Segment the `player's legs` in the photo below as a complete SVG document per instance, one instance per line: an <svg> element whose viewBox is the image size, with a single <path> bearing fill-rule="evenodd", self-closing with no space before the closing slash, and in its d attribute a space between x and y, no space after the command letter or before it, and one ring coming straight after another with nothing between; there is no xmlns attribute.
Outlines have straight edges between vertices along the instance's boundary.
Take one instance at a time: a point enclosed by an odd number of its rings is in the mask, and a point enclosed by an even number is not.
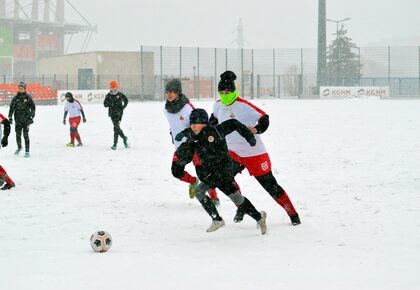
<svg viewBox="0 0 420 290"><path fill-rule="evenodd" d="M18 149L21 149L22 148L22 144L21 137L23 128L21 124L17 122L16 121L15 127L16 137L16 141Z"/></svg>
<svg viewBox="0 0 420 290"><path fill-rule="evenodd" d="M249 215L258 222L261 218L261 214L257 211L252 203L245 197L244 197L238 189L235 180L231 179L224 179L218 187L221 191L227 195L241 210Z"/></svg>
<svg viewBox="0 0 420 290"><path fill-rule="evenodd" d="M220 201L217 195L217 193L216 189L210 189L209 188L208 193L212 201L217 205L221 204L220 203ZM198 157L197 153L195 153L192 161L197 173L202 169L202 164Z"/></svg>
<svg viewBox="0 0 420 290"><path fill-rule="evenodd" d="M15 186L14 182L13 181L9 176L3 167L0 164L0 186L2 186L4 182L7 184L2 187L2 190L9 189Z"/></svg>
<svg viewBox="0 0 420 290"><path fill-rule="evenodd" d="M71 144L74 144L74 140L77 139L78 143L81 144L82 144L81 138L78 131L78 127L81 121L81 117L79 116L72 118L69 119L70 126L70 130Z"/></svg>

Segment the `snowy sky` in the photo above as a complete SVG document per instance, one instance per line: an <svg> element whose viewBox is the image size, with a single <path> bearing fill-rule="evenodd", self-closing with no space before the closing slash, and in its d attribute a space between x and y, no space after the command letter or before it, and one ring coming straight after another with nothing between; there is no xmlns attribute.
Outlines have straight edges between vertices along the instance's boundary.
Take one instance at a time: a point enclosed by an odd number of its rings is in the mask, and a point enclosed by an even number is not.
<svg viewBox="0 0 420 290"><path fill-rule="evenodd" d="M258 48L301 47L316 47L318 0L260 0L256 1L246 0L146 0L139 1L127 0L104 0L98 1L70 0L92 24L98 25L98 32L92 39L87 50L137 50L141 44L146 45L218 47L237 47L233 41L236 37L235 30L239 22L242 17L248 47ZM390 45L420 45L420 19L417 14L420 9L420 0L385 1L381 0L327 0L327 17L334 19L352 18L346 24L350 36L359 46ZM74 38L70 50L76 52L80 50L82 39ZM73 16L67 5L66 20L82 21L80 17ZM336 28L335 23L327 23L327 32L329 38Z"/></svg>

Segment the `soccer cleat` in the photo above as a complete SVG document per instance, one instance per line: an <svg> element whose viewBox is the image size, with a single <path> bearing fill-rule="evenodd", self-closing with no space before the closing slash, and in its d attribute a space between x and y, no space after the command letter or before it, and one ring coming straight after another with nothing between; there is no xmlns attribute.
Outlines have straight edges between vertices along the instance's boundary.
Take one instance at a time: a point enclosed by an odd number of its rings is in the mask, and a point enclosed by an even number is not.
<svg viewBox="0 0 420 290"><path fill-rule="evenodd" d="M112 150L116 150L117 149L117 145L113 145L111 148Z"/></svg>
<svg viewBox="0 0 420 290"><path fill-rule="evenodd" d="M66 147L75 147L74 143L68 143L67 142Z"/></svg>
<svg viewBox="0 0 420 290"><path fill-rule="evenodd" d="M29 152L25 152L25 153L24 157L27 158L31 157L31 156Z"/></svg>
<svg viewBox="0 0 420 290"><path fill-rule="evenodd" d="M79 143L78 142L77 147L83 147L83 143Z"/></svg>
<svg viewBox="0 0 420 290"><path fill-rule="evenodd" d="M18 148L15 152L14 155L18 156L19 154L22 150L22 148Z"/></svg>
<svg viewBox="0 0 420 290"><path fill-rule="evenodd" d="M242 210L238 208L235 215L234 220L233 218L234 223L240 223L243 219L245 214Z"/></svg>
<svg viewBox="0 0 420 290"><path fill-rule="evenodd" d="M300 218L298 214L293 214L295 215L290 216L290 219L293 226L295 226L301 224Z"/></svg>
<svg viewBox="0 0 420 290"><path fill-rule="evenodd" d="M127 148L129 147L128 141L128 137L126 135L123 139L123 143L126 149Z"/></svg>
<svg viewBox="0 0 420 290"><path fill-rule="evenodd" d="M15 184L13 183L11 184L6 184L0 189L3 190L9 190L14 187L15 187Z"/></svg>
<svg viewBox="0 0 420 290"><path fill-rule="evenodd" d="M220 200L218 199L212 199L213 204L217 207L220 205Z"/></svg>
<svg viewBox="0 0 420 290"><path fill-rule="evenodd" d="M261 216L261 219L257 222L257 226L260 230L262 235L266 234L267 229L266 220L267 215L266 212L262 211L260 212Z"/></svg>
<svg viewBox="0 0 420 290"><path fill-rule="evenodd" d="M217 230L225 225L225 223L223 219L221 220L213 220L212 224L210 226L207 230L207 232L212 232Z"/></svg>
<svg viewBox="0 0 420 290"><path fill-rule="evenodd" d="M196 179L194 183L189 185L189 195L190 199L194 199L195 197L195 193L197 185L198 187L199 181L197 177L194 179Z"/></svg>
<svg viewBox="0 0 420 290"><path fill-rule="evenodd" d="M0 186L1 186L5 183L6 175L7 174L4 174L0 176Z"/></svg>

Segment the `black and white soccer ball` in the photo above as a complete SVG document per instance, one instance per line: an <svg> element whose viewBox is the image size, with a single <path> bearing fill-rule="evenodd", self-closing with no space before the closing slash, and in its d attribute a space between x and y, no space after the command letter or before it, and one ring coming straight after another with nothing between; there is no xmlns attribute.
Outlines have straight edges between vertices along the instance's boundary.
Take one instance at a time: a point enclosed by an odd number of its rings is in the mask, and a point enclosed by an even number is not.
<svg viewBox="0 0 420 290"><path fill-rule="evenodd" d="M92 248L95 252L105 252L109 250L111 248L112 244L112 238L110 234L108 232L104 231L97 231L92 234L92 235L90 239L90 243Z"/></svg>

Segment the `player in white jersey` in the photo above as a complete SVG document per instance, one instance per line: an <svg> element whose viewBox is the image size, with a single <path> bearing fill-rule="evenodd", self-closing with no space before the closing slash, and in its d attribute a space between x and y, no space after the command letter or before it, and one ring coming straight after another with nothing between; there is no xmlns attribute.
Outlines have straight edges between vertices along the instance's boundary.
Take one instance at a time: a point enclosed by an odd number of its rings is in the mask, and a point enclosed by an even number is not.
<svg viewBox="0 0 420 290"><path fill-rule="evenodd" d="M265 132L269 125L269 116L263 111L251 103L239 97L238 92L235 86L236 75L230 71L226 71L221 75L221 79L218 85L218 89L221 99L216 102L213 107L213 112L211 120L213 124L231 119L235 119L248 126L255 135L257 141L255 146L251 146L241 138L239 134L235 132L226 136L227 145L231 155L234 160L240 163L248 170L250 175L255 177L262 186L272 197L275 201L285 209L290 218L293 225L301 224L299 216L285 191L277 182L271 170L271 162L268 154L260 135ZM239 208L233 221L240 222L243 218L243 213Z"/></svg>
<svg viewBox="0 0 420 290"><path fill-rule="evenodd" d="M190 126L189 118L194 107L186 96L182 92L182 85L179 79L173 79L167 83L165 87L166 102L164 112L169 124L171 137L176 150L185 140L179 141L175 140L176 135ZM183 168L175 165L179 160L174 152L172 163L173 163L172 172L182 181L190 184L189 189L189 194L190 198L194 198L195 194L195 189L199 183L198 179L187 172L183 170ZM215 189L208 190L208 192L213 202L217 205L220 203ZM193 163L198 171L201 164L196 153L194 156ZM176 171L180 170L180 172Z"/></svg>
<svg viewBox="0 0 420 290"><path fill-rule="evenodd" d="M67 115L69 115L70 135L70 143L66 144L67 147L74 147L76 138L78 142L78 147L83 146L80 135L78 131L78 127L81 121L81 116L83 117L83 121L85 124L86 120L85 115L82 106L79 101L74 99L71 92L68 92L64 95L67 101L64 108L63 124L66 125L66 121Z"/></svg>
<svg viewBox="0 0 420 290"><path fill-rule="evenodd" d="M5 117L1 114L0 115L0 141L1 139L0 147L6 147L8 144L8 137L10 133L10 121ZM16 186L15 185L15 184L9 176L3 167L0 164L0 182L1 190L8 190ZM2 127L4 127L4 130L2 130Z"/></svg>

